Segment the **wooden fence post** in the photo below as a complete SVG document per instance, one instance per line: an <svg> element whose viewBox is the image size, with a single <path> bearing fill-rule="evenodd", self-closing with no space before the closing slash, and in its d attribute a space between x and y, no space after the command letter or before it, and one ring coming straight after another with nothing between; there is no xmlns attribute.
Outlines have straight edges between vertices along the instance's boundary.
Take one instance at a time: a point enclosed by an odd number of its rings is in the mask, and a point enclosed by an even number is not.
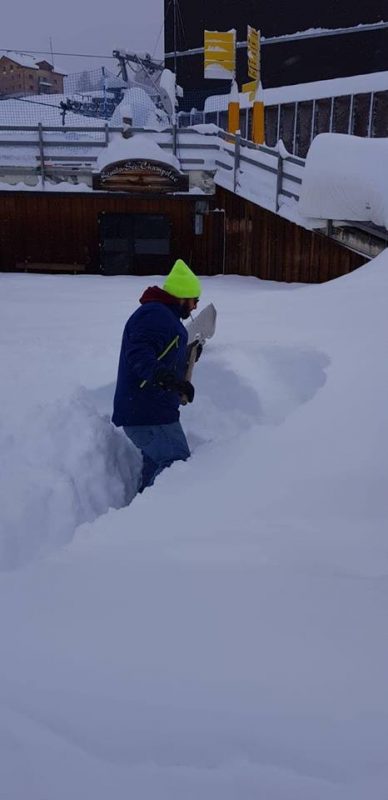
<svg viewBox="0 0 388 800"><path fill-rule="evenodd" d="M283 160L282 156L278 153L277 170L276 193L276 213L279 209L279 197L281 193L282 189L283 177Z"/></svg>
<svg viewBox="0 0 388 800"><path fill-rule="evenodd" d="M38 125L39 150L40 160L40 169L41 173L42 185L46 184L45 183L45 173L44 150L43 127L42 122L39 122Z"/></svg>
<svg viewBox="0 0 388 800"><path fill-rule="evenodd" d="M240 155L241 143L240 141L241 137L239 133L235 137L235 143L234 164L233 187L234 194L237 190L238 177L237 179L240 164Z"/></svg>
<svg viewBox="0 0 388 800"><path fill-rule="evenodd" d="M174 116L172 126L172 151L174 156L176 156L177 152L177 125L176 116L174 113Z"/></svg>

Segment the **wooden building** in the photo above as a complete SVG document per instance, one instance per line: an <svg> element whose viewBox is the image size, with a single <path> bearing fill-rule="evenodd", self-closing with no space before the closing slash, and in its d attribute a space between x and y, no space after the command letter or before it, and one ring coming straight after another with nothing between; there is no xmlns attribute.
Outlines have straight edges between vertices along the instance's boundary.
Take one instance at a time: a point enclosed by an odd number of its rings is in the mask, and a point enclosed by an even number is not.
<svg viewBox="0 0 388 800"><path fill-rule="evenodd" d="M307 282L322 282L347 273L365 263L366 258L336 243L324 235L306 230L226 190L218 188L215 195L205 198L193 195L143 194L115 192L64 193L9 191L0 191L0 267L1 271L72 272L149 275L166 274L177 257L183 257L199 275L231 274L252 275L268 280Z"/></svg>
<svg viewBox="0 0 388 800"><path fill-rule="evenodd" d="M99 143L87 185L78 182L91 142L86 145L85 156L74 155L60 156L71 161L55 163L55 148L62 146L62 139L52 146L53 156L41 159L40 166L27 165L25 176L36 179L36 188L21 190L16 187L0 190L0 271L66 272L111 275L142 275L167 274L175 260L180 257L190 264L196 273L209 275L233 273L280 281L320 282L342 275L361 265L368 259L322 235L305 229L215 184L214 177L219 152L218 143L202 142L198 132L179 142L180 159L170 151L174 141L163 131L158 139L152 132L150 138L129 136L125 129L113 131L104 147ZM283 168L279 174L279 157L275 154L276 167L272 167L274 188L291 196L279 180L279 175L290 178ZM63 183L63 171L77 184ZM225 166L228 175L232 168L229 162Z"/></svg>
<svg viewBox="0 0 388 800"><path fill-rule="evenodd" d="M37 60L32 56L27 54L12 52L8 52L0 57L0 95L7 96L12 96L44 94L63 93L63 82L65 73L55 70L52 64L45 60Z"/></svg>

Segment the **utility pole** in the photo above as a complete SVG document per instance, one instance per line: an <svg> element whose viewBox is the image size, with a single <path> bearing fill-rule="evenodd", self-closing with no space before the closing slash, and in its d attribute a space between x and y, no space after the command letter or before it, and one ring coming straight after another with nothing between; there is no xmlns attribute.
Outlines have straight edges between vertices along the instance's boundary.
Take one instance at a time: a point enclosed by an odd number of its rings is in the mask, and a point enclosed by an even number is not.
<svg viewBox="0 0 388 800"><path fill-rule="evenodd" d="M54 67L54 62L53 47L52 38L50 35L49 41L50 45L51 59L52 66Z"/></svg>
<svg viewBox="0 0 388 800"><path fill-rule="evenodd" d="M173 30L174 52L174 71L176 77L177 75L177 0L173 0Z"/></svg>

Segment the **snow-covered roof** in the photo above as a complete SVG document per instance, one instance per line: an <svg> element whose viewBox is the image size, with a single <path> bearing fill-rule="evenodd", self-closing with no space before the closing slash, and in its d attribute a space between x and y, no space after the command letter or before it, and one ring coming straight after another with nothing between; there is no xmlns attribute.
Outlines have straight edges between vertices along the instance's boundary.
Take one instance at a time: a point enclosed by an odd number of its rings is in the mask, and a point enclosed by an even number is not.
<svg viewBox="0 0 388 800"><path fill-rule="evenodd" d="M11 51L7 51L1 56L9 59L13 61L19 65L31 69L38 69L37 63L36 59L32 56L28 54Z"/></svg>
<svg viewBox="0 0 388 800"><path fill-rule="evenodd" d="M96 167L97 170L101 170L106 165L120 160L131 159L144 159L154 161L162 162L179 170L180 166L179 160L172 154L161 148L156 140L156 136L141 134L135 135L126 140L120 133L113 133L111 137L110 143L99 155Z"/></svg>
<svg viewBox="0 0 388 800"><path fill-rule="evenodd" d="M41 57L37 58L27 53L21 53L14 51L7 51L2 54L1 58L7 58L11 60L20 66L30 69L39 69L39 65L44 61L52 66L53 66L53 71L57 74L67 75L66 71L55 68L46 58Z"/></svg>
<svg viewBox="0 0 388 800"><path fill-rule="evenodd" d="M328 97L348 95L388 90L388 71L375 73L365 74L328 80L275 88L264 90L265 104L270 105L282 103L324 98Z"/></svg>

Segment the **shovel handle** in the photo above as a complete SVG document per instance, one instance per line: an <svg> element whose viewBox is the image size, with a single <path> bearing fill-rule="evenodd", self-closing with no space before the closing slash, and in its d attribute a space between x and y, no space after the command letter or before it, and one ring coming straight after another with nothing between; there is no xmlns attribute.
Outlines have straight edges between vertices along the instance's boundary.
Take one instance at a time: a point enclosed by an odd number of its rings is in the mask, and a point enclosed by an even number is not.
<svg viewBox="0 0 388 800"><path fill-rule="evenodd" d="M195 340L191 349L186 371L185 376L185 380L189 381L191 382L194 366L196 360L197 350L197 345L200 343L199 340ZM180 404L184 405L188 404L188 399L186 395L180 395Z"/></svg>

